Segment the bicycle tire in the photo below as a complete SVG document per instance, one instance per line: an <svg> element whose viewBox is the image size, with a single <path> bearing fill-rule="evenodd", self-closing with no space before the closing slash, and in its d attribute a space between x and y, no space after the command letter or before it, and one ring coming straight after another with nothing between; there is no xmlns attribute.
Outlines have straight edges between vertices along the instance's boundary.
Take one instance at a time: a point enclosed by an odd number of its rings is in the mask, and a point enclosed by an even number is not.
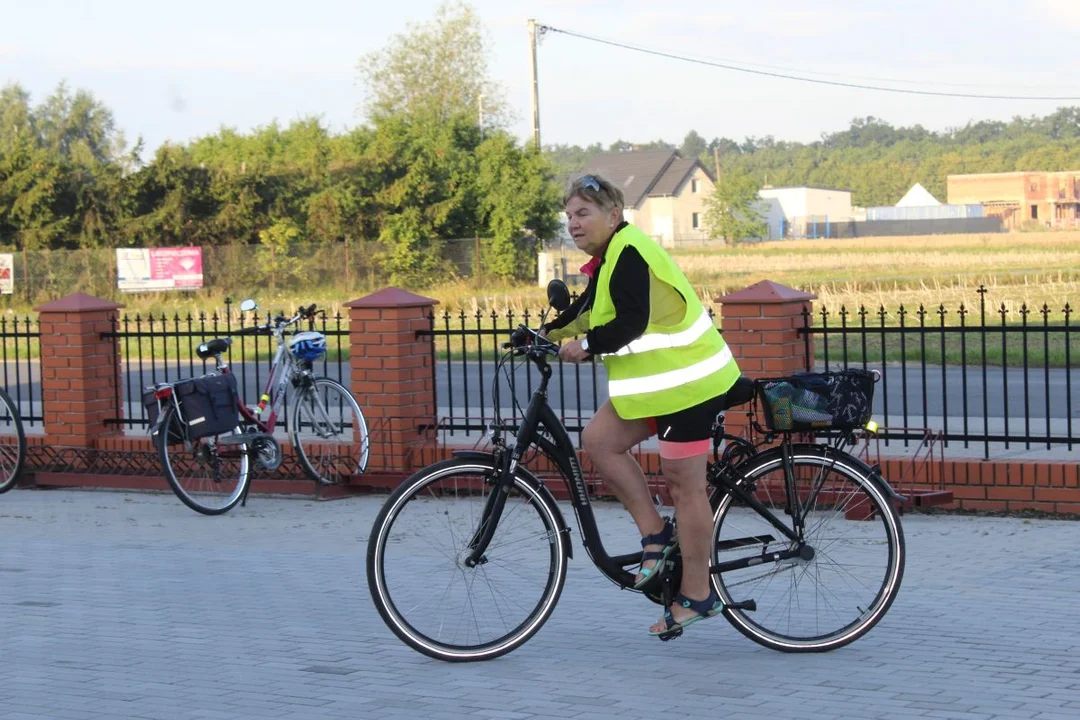
<svg viewBox="0 0 1080 720"><path fill-rule="evenodd" d="M186 445L167 442L171 433L183 435L182 426L174 406L166 407L160 430L155 439L165 477L173 491L181 501L191 509L206 515L219 515L229 511L244 497L251 481L250 459L246 444L231 446L220 452L214 437L206 437L191 441L191 450ZM202 469L209 467L212 473L210 478L201 477ZM209 502L211 497L222 497L220 502ZM240 433L242 428L238 427L232 432Z"/></svg>
<svg viewBox="0 0 1080 720"><path fill-rule="evenodd" d="M564 586L569 550L568 534L557 506L537 479L522 468L517 468L501 520L482 563L470 569L463 562L466 546L477 530L479 517L496 471L493 461L461 458L436 463L413 474L390 495L377 516L368 542L367 573L371 597L385 623L404 643L428 657L454 662L489 660L513 651L536 633L550 617ZM486 581L489 586L482 603L460 602L461 594ZM518 595L535 592L535 584L543 588L532 609L532 600L516 601ZM497 593L489 585L495 575L508 581ZM525 615L517 624L505 617L511 610ZM418 603L434 600L431 611L418 610ZM463 617L464 629L448 627L458 617ZM417 546L416 532L424 533L425 541ZM403 522L406 513L411 511L415 522ZM519 555L510 566L505 564L512 553ZM427 612L442 613L435 623ZM477 612L492 615L481 622ZM460 532L451 524L460 518ZM458 639L458 632L465 632L464 642ZM501 620L504 630L493 628ZM536 512L535 518L527 514L530 508ZM394 532L400 522L404 531ZM524 566L531 561L538 569Z"/></svg>
<svg viewBox="0 0 1080 720"><path fill-rule="evenodd" d="M0 403L3 407L0 411L0 424L9 424L15 429L15 443L0 443L0 493L6 492L16 486L22 475L25 465L27 450L26 438L20 414L12 399L4 389L0 387Z"/></svg>
<svg viewBox="0 0 1080 720"><path fill-rule="evenodd" d="M361 474L366 470L370 449L370 438L365 417L355 398L344 385L328 378L315 378L311 384L296 391L291 405L289 419L289 437L304 472L313 480L321 484L330 485L346 482L351 476ZM342 435L336 442L331 435L336 431ZM346 413L351 413L351 421L345 418ZM330 415L319 418L325 410ZM320 450L324 451L322 457L315 454ZM330 401L335 394L338 399ZM304 433L306 427L310 432Z"/></svg>
<svg viewBox="0 0 1080 720"><path fill-rule="evenodd" d="M884 487L864 463L844 452L820 445L800 444L792 446L791 465L800 501L814 506L806 510L808 543L815 549L814 557L770 561L769 554L792 545L751 508L735 506L734 496L723 493L714 513L712 564L752 554L758 562L750 567L711 576L714 588L725 605L753 598L758 605L754 612L728 607L723 614L742 634L766 647L783 652L824 652L847 645L866 634L881 620L895 599L901 585L905 562L905 542L899 516ZM778 448L748 458L735 469L743 486L754 487L757 498L775 510L775 517L792 524L792 516L784 514L782 490L783 460ZM820 617L811 622L807 617L812 609L833 614L838 627L822 632ZM862 596L852 603L822 583L833 580ZM786 574L787 587L773 582ZM786 595L789 604L774 615ZM858 576L868 567L866 583ZM778 471L781 479L776 481L769 474ZM786 622L786 630L775 627Z"/></svg>

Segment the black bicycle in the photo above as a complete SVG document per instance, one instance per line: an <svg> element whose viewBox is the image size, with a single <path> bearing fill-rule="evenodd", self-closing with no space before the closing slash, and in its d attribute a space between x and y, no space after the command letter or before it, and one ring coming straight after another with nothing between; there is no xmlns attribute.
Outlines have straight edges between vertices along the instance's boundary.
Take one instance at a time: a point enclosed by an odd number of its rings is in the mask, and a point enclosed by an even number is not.
<svg viewBox="0 0 1080 720"><path fill-rule="evenodd" d="M367 559L368 584L379 615L401 640L423 654L450 662L493 659L520 646L538 631L551 614L561 594L572 549L570 530L549 488L523 464L538 451L550 459L566 483L584 547L599 570L621 589L632 589L641 550L611 557L601 539L573 443L547 401L547 385L552 373L548 358L557 354L557 346L522 326L514 334L531 338L524 345L508 349L499 366L515 355L529 358L542 376L511 443L506 442L496 422L492 452L466 451L414 473L391 494L376 518L369 540ZM714 524L710 563L712 585L725 606L722 615L744 635L769 648L791 653L835 650L863 636L884 616L900 589L906 547L896 505L901 500L877 470L842 449L855 441L854 432L844 432L827 444L794 441L790 431L768 431L759 445L725 433L721 416L716 425L713 458L707 469ZM680 585L681 559L676 550L657 573L657 580L639 592L666 608ZM743 381L739 390L765 391L766 383ZM748 401L755 393L732 392L730 405ZM553 306L565 305L560 292L548 286ZM665 641L682 633L678 629L660 636Z"/></svg>
<svg viewBox="0 0 1080 720"><path fill-rule="evenodd" d="M8 440L0 443L0 493L7 492L17 485L24 469L27 452L26 438L20 414L17 406L4 389L0 387L0 427L3 427L14 434Z"/></svg>

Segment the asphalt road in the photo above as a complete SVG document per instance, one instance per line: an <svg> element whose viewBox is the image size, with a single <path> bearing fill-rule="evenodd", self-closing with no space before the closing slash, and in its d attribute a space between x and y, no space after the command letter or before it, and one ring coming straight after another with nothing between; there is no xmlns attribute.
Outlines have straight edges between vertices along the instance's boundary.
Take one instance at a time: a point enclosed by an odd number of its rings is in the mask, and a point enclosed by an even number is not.
<svg viewBox="0 0 1080 720"><path fill-rule="evenodd" d="M959 430L966 405L968 418L976 429L982 420L1003 422L1007 415L1011 429L1029 419L1033 432L1045 429L1047 419L1057 426L1080 414L1080 369L1032 369L1026 376L1020 368L985 368L962 368L958 366L927 366L924 373L920 366L887 365L875 395L875 417L887 417L908 427L935 427L934 420L949 417L951 425ZM448 363L444 360L436 363L436 393L440 415L491 416L495 362ZM564 414L588 416L606 399L606 374L601 364L557 366L549 387L549 402ZM198 363L178 369L148 364L124 369L121 388L129 406L129 417L141 417L140 398L142 388L156 381L184 377L204 372ZM7 363L5 378L8 393L22 401L24 412L31 397L36 410L40 393L38 363ZM540 380L536 369L519 361L512 375L513 385L500 375L500 407L511 408L511 391L523 408ZM249 362L232 365L241 383L242 396L254 405L267 379L267 366ZM324 374L349 383L349 365L329 363Z"/></svg>

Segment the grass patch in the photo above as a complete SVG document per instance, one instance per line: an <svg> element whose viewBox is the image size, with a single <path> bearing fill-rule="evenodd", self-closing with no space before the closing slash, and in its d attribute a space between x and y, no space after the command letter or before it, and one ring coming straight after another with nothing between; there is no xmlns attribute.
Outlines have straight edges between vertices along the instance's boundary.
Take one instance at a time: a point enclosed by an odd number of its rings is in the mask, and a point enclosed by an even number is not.
<svg viewBox="0 0 1080 720"><path fill-rule="evenodd" d="M1080 357L1080 334L1074 326L1066 334L1064 326L1059 324L1044 332L1042 327L1025 332L1015 325L1008 325L1004 332L999 328L988 328L985 333L985 350L982 328L975 328L963 333L911 332L880 334L868 332L864 340L861 334L829 335L827 343L822 335L814 335L814 356L817 361L828 361L830 368L842 364L845 358L852 364L866 362L871 365L903 361L929 364L980 365L984 362L990 366L1023 367L1026 361L1028 368L1059 368L1073 366Z"/></svg>

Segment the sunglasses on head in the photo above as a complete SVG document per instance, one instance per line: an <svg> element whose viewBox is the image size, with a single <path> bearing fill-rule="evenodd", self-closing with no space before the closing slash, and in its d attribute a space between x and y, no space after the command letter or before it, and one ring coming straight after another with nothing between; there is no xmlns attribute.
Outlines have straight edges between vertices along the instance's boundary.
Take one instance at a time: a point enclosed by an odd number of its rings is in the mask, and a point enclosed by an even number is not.
<svg viewBox="0 0 1080 720"><path fill-rule="evenodd" d="M580 183L583 188L591 190L595 192L601 192L602 188L597 178L591 175L587 175L580 178Z"/></svg>

